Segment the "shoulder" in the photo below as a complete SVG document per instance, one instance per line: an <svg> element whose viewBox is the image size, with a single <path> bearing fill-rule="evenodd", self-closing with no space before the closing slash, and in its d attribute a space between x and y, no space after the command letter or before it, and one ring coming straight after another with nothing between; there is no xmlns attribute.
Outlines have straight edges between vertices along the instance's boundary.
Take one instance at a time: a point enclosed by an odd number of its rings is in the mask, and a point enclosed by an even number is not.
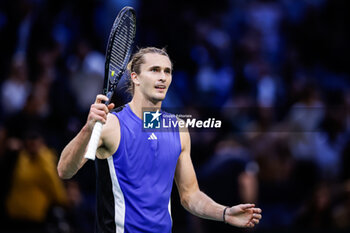
<svg viewBox="0 0 350 233"><path fill-rule="evenodd" d="M120 124L119 120L120 114L125 107L125 105L118 107L111 110L109 114L108 112L106 124L103 126L104 130L114 130L120 128Z"/></svg>
<svg viewBox="0 0 350 233"><path fill-rule="evenodd" d="M112 130L115 126L119 126L119 119L117 115L112 113L108 113L107 116L107 120L105 126L104 124L104 128L109 129L111 128Z"/></svg>
<svg viewBox="0 0 350 233"><path fill-rule="evenodd" d="M101 134L101 143L99 148L98 149L98 157L101 159L107 158L112 155L114 154L118 147L120 142L120 125L118 117L114 114L110 113L107 116L107 120L105 124L103 126Z"/></svg>

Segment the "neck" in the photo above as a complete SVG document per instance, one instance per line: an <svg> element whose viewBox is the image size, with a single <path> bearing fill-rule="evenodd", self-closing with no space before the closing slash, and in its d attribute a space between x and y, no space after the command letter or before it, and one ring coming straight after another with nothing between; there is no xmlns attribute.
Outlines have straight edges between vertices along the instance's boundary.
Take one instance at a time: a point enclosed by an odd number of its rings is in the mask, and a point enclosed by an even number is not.
<svg viewBox="0 0 350 233"><path fill-rule="evenodd" d="M137 116L142 119L143 110L144 108L151 109L152 109L152 111L160 110L161 108L162 101L153 101L137 95L134 95L134 96L129 104L129 105L131 109L134 113Z"/></svg>

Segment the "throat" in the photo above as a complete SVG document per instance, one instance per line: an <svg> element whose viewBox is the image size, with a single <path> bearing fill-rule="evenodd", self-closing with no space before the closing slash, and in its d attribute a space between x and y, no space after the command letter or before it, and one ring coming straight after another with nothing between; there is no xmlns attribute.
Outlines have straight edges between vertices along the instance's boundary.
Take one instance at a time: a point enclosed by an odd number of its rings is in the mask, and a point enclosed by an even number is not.
<svg viewBox="0 0 350 233"><path fill-rule="evenodd" d="M154 111L162 109L161 108L162 101L151 100L147 100L144 98L141 99L137 98L134 97L129 104L129 105L131 109L137 117L138 116L141 120L143 112L145 109Z"/></svg>

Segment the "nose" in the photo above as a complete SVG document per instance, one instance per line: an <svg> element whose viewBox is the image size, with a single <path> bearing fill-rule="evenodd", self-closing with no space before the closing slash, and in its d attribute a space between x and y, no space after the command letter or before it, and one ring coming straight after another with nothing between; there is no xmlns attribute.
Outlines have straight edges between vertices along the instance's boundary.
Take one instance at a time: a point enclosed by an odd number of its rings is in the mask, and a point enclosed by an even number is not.
<svg viewBox="0 0 350 233"><path fill-rule="evenodd" d="M165 82L166 80L166 76L165 72L161 72L160 75L159 79L161 82Z"/></svg>

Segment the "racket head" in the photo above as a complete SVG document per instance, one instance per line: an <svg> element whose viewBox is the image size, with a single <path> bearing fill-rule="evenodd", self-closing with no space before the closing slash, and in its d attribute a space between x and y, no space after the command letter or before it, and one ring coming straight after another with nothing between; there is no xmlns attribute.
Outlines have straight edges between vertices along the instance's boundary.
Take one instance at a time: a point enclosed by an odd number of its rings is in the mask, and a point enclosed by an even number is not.
<svg viewBox="0 0 350 233"><path fill-rule="evenodd" d="M132 47L135 39L136 31L136 14L135 10L131 7L127 6L122 9L118 14L113 24L109 37L106 51L105 70L103 93L110 98L114 90L126 69L132 52Z"/></svg>

